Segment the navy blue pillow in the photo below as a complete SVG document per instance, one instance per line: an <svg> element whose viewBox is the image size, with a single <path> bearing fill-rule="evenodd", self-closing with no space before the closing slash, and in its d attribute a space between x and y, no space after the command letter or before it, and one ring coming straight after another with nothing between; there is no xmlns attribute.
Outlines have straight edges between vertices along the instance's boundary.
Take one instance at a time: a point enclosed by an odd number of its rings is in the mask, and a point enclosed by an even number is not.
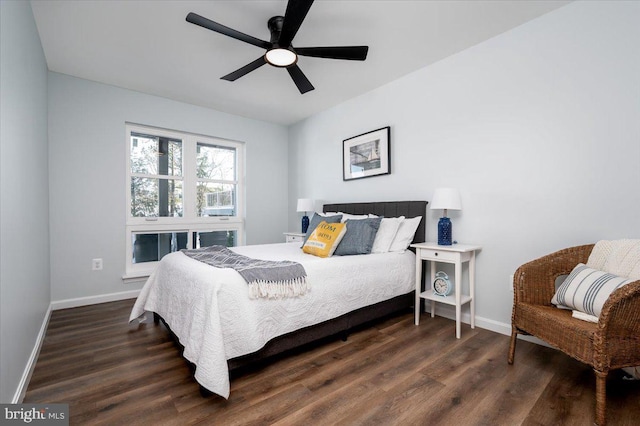
<svg viewBox="0 0 640 426"><path fill-rule="evenodd" d="M311 217L310 223L305 236L304 241L302 246L306 243L308 239L320 222L324 221L328 223L339 223L342 218L342 214L331 216L322 216L316 213L315 212L312 218Z"/></svg>
<svg viewBox="0 0 640 426"><path fill-rule="evenodd" d="M333 255L347 255L370 254L372 249L373 243L381 222L383 218L373 218L353 220L349 219L345 222L347 230L343 238L336 249Z"/></svg>

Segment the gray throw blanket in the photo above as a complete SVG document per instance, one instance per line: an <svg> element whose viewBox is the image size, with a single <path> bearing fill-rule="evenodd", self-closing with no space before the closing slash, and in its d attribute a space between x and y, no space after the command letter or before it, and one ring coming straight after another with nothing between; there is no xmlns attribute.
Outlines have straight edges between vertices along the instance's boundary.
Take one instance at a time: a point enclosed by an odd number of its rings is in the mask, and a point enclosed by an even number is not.
<svg viewBox="0 0 640 426"><path fill-rule="evenodd" d="M236 253L223 246L211 246L202 248L190 250L182 249L184 254L194 259L218 268L230 268L236 270L248 284L250 298L276 298L293 297L304 294L309 290L305 268L299 263L291 261L274 261L255 259Z"/></svg>

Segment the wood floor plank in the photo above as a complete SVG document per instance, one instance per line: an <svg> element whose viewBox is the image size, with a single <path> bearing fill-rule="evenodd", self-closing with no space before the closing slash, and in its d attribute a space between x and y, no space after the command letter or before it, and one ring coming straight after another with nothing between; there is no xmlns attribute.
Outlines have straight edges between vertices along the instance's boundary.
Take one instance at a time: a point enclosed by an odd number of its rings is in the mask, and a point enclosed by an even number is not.
<svg viewBox="0 0 640 426"><path fill-rule="evenodd" d="M441 317L426 317L415 327L411 311L392 317L353 332L346 341L335 339L290 354L232 376L230 399L203 395L193 377L193 366L181 357L182 351L162 324L127 322L133 299L53 312L41 352L25 397L25 403L68 403L73 425L279 425L334 424L361 425L591 425L594 409L594 378L590 368L553 349L522 341L518 343L514 365L506 364L509 337L479 329L463 328L462 339L455 339L455 322ZM624 381L619 373L612 373L607 383L609 425L635 425L640 417L640 381Z"/></svg>
<svg viewBox="0 0 640 426"><path fill-rule="evenodd" d="M425 407L444 386L444 385L420 373L417 373L407 377L390 390L377 393L370 401L351 411L344 416L344 424L370 424L393 425L424 424L433 424L428 422L411 423L411 419L419 417L426 418Z"/></svg>
<svg viewBox="0 0 640 426"><path fill-rule="evenodd" d="M516 365L507 365L505 376L493 386L490 392L485 392L480 404L483 408L480 413L474 410L464 413L460 413L459 424L506 425L514 425L521 424L533 407L538 397L548 385L554 374L552 371L542 369L523 362ZM498 351L496 361L501 364L505 361L508 345L508 341L503 341L495 344ZM523 347L519 355L522 359L530 347ZM554 355L556 360L563 355L556 351Z"/></svg>

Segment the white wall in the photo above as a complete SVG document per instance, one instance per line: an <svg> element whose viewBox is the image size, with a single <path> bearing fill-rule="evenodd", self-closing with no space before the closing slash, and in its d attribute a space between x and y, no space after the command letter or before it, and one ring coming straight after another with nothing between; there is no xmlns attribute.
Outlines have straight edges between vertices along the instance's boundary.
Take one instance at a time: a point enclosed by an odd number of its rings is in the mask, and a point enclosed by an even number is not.
<svg viewBox="0 0 640 426"><path fill-rule="evenodd" d="M524 262L556 250L601 239L640 238L640 24L640 2L575 2L426 68L294 125L289 132L290 155L289 212L295 212L295 198L306 197L328 201L356 201L430 199L434 189L441 186L459 187L463 204L462 212L451 212L455 240L483 245L477 264L477 315L489 322L510 323L512 299L507 278ZM392 175L342 182L342 140L387 125L391 125ZM427 212L428 239L436 240L439 211ZM289 214L289 229L299 228L299 215Z"/></svg>
<svg viewBox="0 0 640 426"><path fill-rule="evenodd" d="M0 247L0 404L13 402L48 310L50 299L48 200L47 97L47 67L29 2L4 2L0 3L0 100L0 226L1 230Z"/></svg>
<svg viewBox="0 0 640 426"><path fill-rule="evenodd" d="M139 289L141 284L123 284L121 277L125 271L125 161L127 150L125 135L125 121L246 142L246 244L281 242L287 226L288 139L286 127L245 118L56 73L49 73L49 100L51 271L52 301L58 301ZM104 258L103 271L91 271L91 258Z"/></svg>

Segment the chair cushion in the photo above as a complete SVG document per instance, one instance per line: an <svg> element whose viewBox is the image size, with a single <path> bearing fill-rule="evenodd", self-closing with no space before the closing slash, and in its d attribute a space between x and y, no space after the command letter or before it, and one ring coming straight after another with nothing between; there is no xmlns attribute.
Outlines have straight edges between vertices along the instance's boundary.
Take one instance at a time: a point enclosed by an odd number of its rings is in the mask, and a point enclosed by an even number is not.
<svg viewBox="0 0 640 426"><path fill-rule="evenodd" d="M570 310L559 309L551 305L546 306L523 303L518 303L515 308L515 325L518 329L543 340L582 362L593 365L594 357L593 341L598 325L594 323L574 319Z"/></svg>
<svg viewBox="0 0 640 426"><path fill-rule="evenodd" d="M640 279L640 239L622 239L618 240L601 240L596 243L588 259L586 265L591 268L604 271L616 275L631 278L635 280Z"/></svg>
<svg viewBox="0 0 640 426"><path fill-rule="evenodd" d="M560 307L566 307L580 311L594 316L599 317L604 304L612 292L621 287L634 281L633 280L618 276L602 271L590 268L580 262L573 270L557 290L550 302Z"/></svg>

